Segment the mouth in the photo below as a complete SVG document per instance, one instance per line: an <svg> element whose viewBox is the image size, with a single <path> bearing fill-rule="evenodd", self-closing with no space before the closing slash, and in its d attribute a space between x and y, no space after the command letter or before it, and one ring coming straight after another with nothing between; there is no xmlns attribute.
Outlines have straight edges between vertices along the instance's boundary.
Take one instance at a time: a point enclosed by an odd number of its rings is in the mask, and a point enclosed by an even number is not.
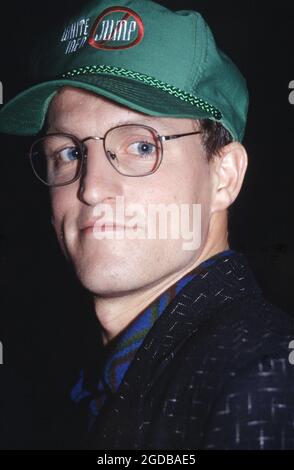
<svg viewBox="0 0 294 470"><path fill-rule="evenodd" d="M135 229L137 228L136 224L134 227L128 227L124 225L120 224L112 223L101 223L96 223L98 222L88 225L81 229L82 234L91 234L97 232L119 231L123 231L131 229Z"/></svg>
<svg viewBox="0 0 294 470"><path fill-rule="evenodd" d="M122 231L126 230L126 227L123 225L118 224L114 223L113 224L105 223L103 224L95 224L95 225L91 227L94 232L99 231L103 231L101 232L108 231Z"/></svg>

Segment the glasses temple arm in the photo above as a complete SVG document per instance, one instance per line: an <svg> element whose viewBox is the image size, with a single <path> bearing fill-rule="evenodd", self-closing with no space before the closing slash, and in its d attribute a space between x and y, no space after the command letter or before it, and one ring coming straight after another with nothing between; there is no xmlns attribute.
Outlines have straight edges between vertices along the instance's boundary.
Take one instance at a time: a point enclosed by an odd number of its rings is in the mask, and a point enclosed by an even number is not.
<svg viewBox="0 0 294 470"><path fill-rule="evenodd" d="M176 139L182 137L191 135L200 134L203 132L199 131L194 131L196 132L191 132L187 133L179 134L164 136L160 136L160 140L162 141L166 141Z"/></svg>

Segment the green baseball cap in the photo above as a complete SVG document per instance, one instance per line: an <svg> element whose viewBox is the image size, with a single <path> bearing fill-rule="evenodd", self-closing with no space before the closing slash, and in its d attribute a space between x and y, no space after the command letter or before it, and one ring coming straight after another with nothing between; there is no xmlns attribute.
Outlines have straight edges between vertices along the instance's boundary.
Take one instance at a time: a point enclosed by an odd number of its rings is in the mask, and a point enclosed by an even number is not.
<svg viewBox="0 0 294 470"><path fill-rule="evenodd" d="M0 132L21 135L34 135L42 130L50 101L62 86L70 86L88 90L132 109L149 115L167 117L201 119L210 119L220 122L231 134L234 140L242 141L244 133L248 104L248 94L245 79L229 58L217 48L212 33L199 12L186 10L174 12L150 0L96 0L83 6L78 13L61 23L41 38L32 56L30 71L31 87L20 93L0 109Z"/></svg>

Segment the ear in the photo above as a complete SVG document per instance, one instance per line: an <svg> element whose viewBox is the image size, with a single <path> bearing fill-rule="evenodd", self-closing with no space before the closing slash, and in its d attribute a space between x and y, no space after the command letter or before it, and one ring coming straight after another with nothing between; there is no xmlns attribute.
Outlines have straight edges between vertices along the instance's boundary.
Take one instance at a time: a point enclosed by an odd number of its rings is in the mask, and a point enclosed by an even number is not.
<svg viewBox="0 0 294 470"><path fill-rule="evenodd" d="M211 167L213 182L212 189L213 191L211 203L211 212L218 212L226 209L234 202L240 191L246 171L248 162L247 152L242 144L238 142L232 142L222 148L220 154L215 156L212 162L211 161L212 169Z"/></svg>

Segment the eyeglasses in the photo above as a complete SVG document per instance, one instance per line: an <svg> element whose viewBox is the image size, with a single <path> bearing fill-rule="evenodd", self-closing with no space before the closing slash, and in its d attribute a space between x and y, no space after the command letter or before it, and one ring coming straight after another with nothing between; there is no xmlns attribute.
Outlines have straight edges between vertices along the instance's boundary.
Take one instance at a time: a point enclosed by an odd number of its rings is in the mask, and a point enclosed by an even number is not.
<svg viewBox="0 0 294 470"><path fill-rule="evenodd" d="M76 136L65 133L50 133L34 142L30 149L30 159L33 170L38 179L48 186L62 186L70 184L79 179L82 174L88 155L88 150L85 143L90 140L103 140L104 151L108 161L116 171L122 175L132 177L146 176L155 172L161 164L163 153L163 142L183 137L201 133L200 131L164 136L159 135L153 128L145 125L127 124L110 128L103 137L89 136L80 141Z"/></svg>

